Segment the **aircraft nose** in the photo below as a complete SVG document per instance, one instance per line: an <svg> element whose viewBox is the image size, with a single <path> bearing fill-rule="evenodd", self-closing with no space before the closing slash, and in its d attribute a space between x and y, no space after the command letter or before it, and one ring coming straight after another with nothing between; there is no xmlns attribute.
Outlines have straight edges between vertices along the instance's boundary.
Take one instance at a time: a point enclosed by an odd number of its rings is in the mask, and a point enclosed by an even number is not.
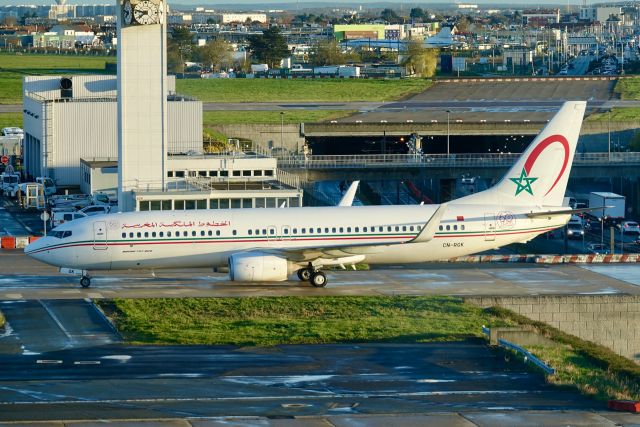
<svg viewBox="0 0 640 427"><path fill-rule="evenodd" d="M46 245L46 239L48 238L44 237L34 241L26 246L24 249L24 253L29 256L39 261L43 261L47 254L47 250L42 250Z"/></svg>

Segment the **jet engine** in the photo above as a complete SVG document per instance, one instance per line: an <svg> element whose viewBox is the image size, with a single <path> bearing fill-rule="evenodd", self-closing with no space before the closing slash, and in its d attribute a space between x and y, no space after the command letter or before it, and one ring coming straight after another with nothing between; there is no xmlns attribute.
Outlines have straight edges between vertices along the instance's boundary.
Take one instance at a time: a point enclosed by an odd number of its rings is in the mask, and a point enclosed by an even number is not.
<svg viewBox="0 0 640 427"><path fill-rule="evenodd" d="M230 277L232 281L252 282L267 281L283 281L287 280L288 272L288 262L285 258L258 252L246 252L231 255L228 260Z"/></svg>

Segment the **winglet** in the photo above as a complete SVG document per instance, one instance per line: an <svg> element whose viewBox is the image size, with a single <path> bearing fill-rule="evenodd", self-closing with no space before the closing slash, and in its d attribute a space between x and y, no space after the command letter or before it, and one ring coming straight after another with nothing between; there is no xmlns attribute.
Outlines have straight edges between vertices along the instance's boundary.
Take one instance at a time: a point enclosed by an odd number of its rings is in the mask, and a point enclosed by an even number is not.
<svg viewBox="0 0 640 427"><path fill-rule="evenodd" d="M347 206L352 206L353 200L354 200L359 183L359 181L353 181L348 189L341 199L338 205L338 206L343 207Z"/></svg>
<svg viewBox="0 0 640 427"><path fill-rule="evenodd" d="M420 233L414 239L410 241L412 243L427 242L433 239L440 224L442 218L448 206L445 202L445 204L441 204L432 216L427 222Z"/></svg>

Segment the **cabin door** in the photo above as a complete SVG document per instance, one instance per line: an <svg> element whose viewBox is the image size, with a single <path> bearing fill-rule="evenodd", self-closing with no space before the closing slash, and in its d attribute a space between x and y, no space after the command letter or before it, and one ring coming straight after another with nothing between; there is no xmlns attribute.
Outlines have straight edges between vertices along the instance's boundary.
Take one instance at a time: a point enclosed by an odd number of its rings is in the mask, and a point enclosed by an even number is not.
<svg viewBox="0 0 640 427"><path fill-rule="evenodd" d="M94 240L93 245L93 250L105 250L108 248L107 241L106 226L106 222L102 221L98 221L93 223Z"/></svg>
<svg viewBox="0 0 640 427"><path fill-rule="evenodd" d="M485 241L494 241L495 239L496 226L495 217L494 213L484 213L484 229Z"/></svg>

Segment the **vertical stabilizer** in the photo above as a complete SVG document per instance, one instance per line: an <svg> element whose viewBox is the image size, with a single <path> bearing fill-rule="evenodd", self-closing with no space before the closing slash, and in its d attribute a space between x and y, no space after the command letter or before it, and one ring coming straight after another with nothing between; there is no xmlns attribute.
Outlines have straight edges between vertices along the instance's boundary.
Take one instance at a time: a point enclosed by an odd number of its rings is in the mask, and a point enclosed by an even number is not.
<svg viewBox="0 0 640 427"><path fill-rule="evenodd" d="M518 205L545 206L562 206L563 201L586 106L586 102L582 101L565 102L558 112L529 146L498 184L486 192L497 197L503 203Z"/></svg>

